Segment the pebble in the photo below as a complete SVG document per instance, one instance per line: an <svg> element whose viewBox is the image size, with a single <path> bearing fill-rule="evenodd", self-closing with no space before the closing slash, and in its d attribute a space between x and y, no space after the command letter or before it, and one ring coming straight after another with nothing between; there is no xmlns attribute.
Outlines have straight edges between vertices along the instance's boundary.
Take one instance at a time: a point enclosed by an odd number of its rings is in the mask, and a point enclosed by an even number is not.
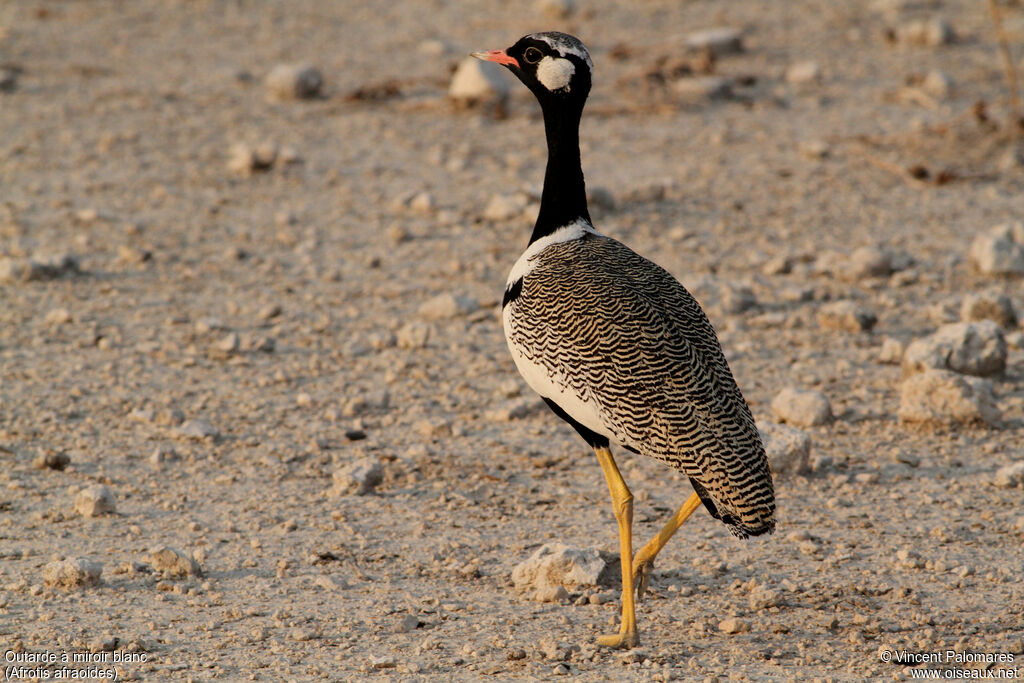
<svg viewBox="0 0 1024 683"><path fill-rule="evenodd" d="M378 459L373 457L363 457L336 470L333 475L334 493L342 495L366 495L373 492L378 485L383 481L383 469Z"/></svg>
<svg viewBox="0 0 1024 683"><path fill-rule="evenodd" d="M278 100L307 99L315 97L320 93L324 80L322 74L316 67L304 64L300 65L278 64L268 73L265 80L265 85L271 97Z"/></svg>
<svg viewBox="0 0 1024 683"><path fill-rule="evenodd" d="M270 170L277 158L277 147L271 143L264 143L254 147L248 145L244 143L236 143L229 150L227 166L230 171L242 175L250 175L254 172Z"/></svg>
<svg viewBox="0 0 1024 683"><path fill-rule="evenodd" d="M730 27L714 27L690 33L685 39L685 46L692 50L708 50L715 58L743 52L742 30Z"/></svg>
<svg viewBox="0 0 1024 683"><path fill-rule="evenodd" d="M19 283L57 279L65 275L81 273L77 258L68 254L59 254L46 258L0 258L0 282Z"/></svg>
<svg viewBox="0 0 1024 683"><path fill-rule="evenodd" d="M414 322L410 322L400 328L396 334L396 342L398 347L404 349L419 349L427 346L433 330L432 326L424 323Z"/></svg>
<svg viewBox="0 0 1024 683"><path fill-rule="evenodd" d="M989 291L985 292L968 294L962 301L960 309L960 319L966 322L989 320L993 321L1005 329L1011 329L1016 327L1018 323L1018 318L1011 300L1005 295L997 291Z"/></svg>
<svg viewBox="0 0 1024 683"><path fill-rule="evenodd" d="M869 332L877 322L877 316L867 308L851 300L841 300L826 304L819 309L817 315L818 325L824 329L854 333Z"/></svg>
<svg viewBox="0 0 1024 683"><path fill-rule="evenodd" d="M149 459L150 463L154 465L158 465L178 459L178 454L172 447L165 445L160 445L155 448Z"/></svg>
<svg viewBox="0 0 1024 683"><path fill-rule="evenodd" d="M502 72L504 67L468 56L460 62L449 85L448 96L452 101L462 105L474 105L488 103L504 104L508 99L510 88L506 75Z"/></svg>
<svg viewBox="0 0 1024 683"><path fill-rule="evenodd" d="M1024 461L1019 461L999 468L994 475L993 482L997 487L1006 488L1010 488L1021 487L1024 483Z"/></svg>
<svg viewBox="0 0 1024 683"><path fill-rule="evenodd" d="M945 20L941 18L912 20L900 25L896 32L897 39L902 43L913 45L935 47L952 43L955 39L955 33L951 25Z"/></svg>
<svg viewBox="0 0 1024 683"><path fill-rule="evenodd" d="M413 632L421 626L421 621L417 616L409 614L404 616L395 624L394 631L397 633L406 633Z"/></svg>
<svg viewBox="0 0 1024 683"><path fill-rule="evenodd" d="M1001 419L1001 412L996 403L991 382L981 378L966 376L945 370L927 369L925 371L911 376L902 383L898 416L900 421L906 423L921 423L950 424L978 422L996 426Z"/></svg>
<svg viewBox="0 0 1024 683"><path fill-rule="evenodd" d="M435 201L433 195L428 192L424 191L413 196L408 203L408 207L413 211L420 213L431 213L436 207Z"/></svg>
<svg viewBox="0 0 1024 683"><path fill-rule="evenodd" d="M608 564L597 548L577 548L558 543L542 545L527 559L520 563L513 569L511 577L514 584L519 590L532 591L536 601L550 601L554 595L558 593L557 601L563 599L556 589L574 588L578 586L601 586ZM564 598L568 598L567 591Z"/></svg>
<svg viewBox="0 0 1024 683"><path fill-rule="evenodd" d="M749 623L743 620L733 617L722 620L718 625L720 631L726 634L736 634L748 632L751 629Z"/></svg>
<svg viewBox="0 0 1024 683"><path fill-rule="evenodd" d="M196 440L217 439L220 435L220 431L205 421L194 419L183 421L174 431L179 437Z"/></svg>
<svg viewBox="0 0 1024 683"><path fill-rule="evenodd" d="M904 345L898 340L891 338L885 338L882 343L876 358L878 363L897 365L901 363L905 350Z"/></svg>
<svg viewBox="0 0 1024 683"><path fill-rule="evenodd" d="M182 578L202 576L202 570L198 562L191 556L179 549L164 545L150 549L148 560L153 569L166 578Z"/></svg>
<svg viewBox="0 0 1024 683"><path fill-rule="evenodd" d="M980 274L998 276L1024 276L1024 222L999 225L987 233L978 236L972 241L968 256L971 267Z"/></svg>
<svg viewBox="0 0 1024 683"><path fill-rule="evenodd" d="M534 4L535 11L551 20L564 19L570 16L575 10L575 4L574 0L536 0Z"/></svg>
<svg viewBox="0 0 1024 683"><path fill-rule="evenodd" d="M814 61L801 61L790 65L786 70L785 75L785 80L791 84L802 85L816 82L820 79L821 73L821 69L818 63Z"/></svg>
<svg viewBox="0 0 1024 683"><path fill-rule="evenodd" d="M497 194L491 197L482 214L484 219L495 222L500 222L522 217L526 210L530 199L523 193Z"/></svg>
<svg viewBox="0 0 1024 683"><path fill-rule="evenodd" d="M85 488L78 492L75 501L75 510L81 515L87 517L93 517L116 512L115 498L109 488L103 485L94 485Z"/></svg>
<svg viewBox="0 0 1024 683"><path fill-rule="evenodd" d="M238 334L234 332L231 332L219 341L216 346L216 349L224 353L230 354L238 351L240 347L240 338Z"/></svg>
<svg viewBox="0 0 1024 683"><path fill-rule="evenodd" d="M396 659L392 656L387 655L383 656L370 656L370 664L372 668L377 670L394 668L397 666Z"/></svg>
<svg viewBox="0 0 1024 683"><path fill-rule="evenodd" d="M478 310L479 304L476 299L466 296L457 296L451 293L443 293L424 302L419 308L419 312L422 317L429 320L449 319L467 315Z"/></svg>
<svg viewBox="0 0 1024 683"><path fill-rule="evenodd" d="M118 261L125 264L141 264L152 260L154 254L149 250L129 245L121 245L118 249Z"/></svg>
<svg viewBox="0 0 1024 683"><path fill-rule="evenodd" d="M65 308L57 308L49 311L45 317L45 322L50 325L60 325L68 323L72 321L72 314Z"/></svg>
<svg viewBox="0 0 1024 683"><path fill-rule="evenodd" d="M921 82L921 89L926 93L934 97L941 98L945 98L949 96L953 88L953 81L951 77L941 70L933 69L928 72L923 78Z"/></svg>
<svg viewBox="0 0 1024 683"><path fill-rule="evenodd" d="M103 566L84 557L75 558L50 562L43 567L42 573L44 584L49 587L70 589L91 586L99 584Z"/></svg>
<svg viewBox="0 0 1024 683"><path fill-rule="evenodd" d="M809 471L809 460L812 442L810 435L799 429L789 426L771 423L762 423L758 428L773 474L778 475L784 475L803 474Z"/></svg>
<svg viewBox="0 0 1024 683"><path fill-rule="evenodd" d="M926 368L942 369L981 377L1002 375L1006 368L1007 356L1007 347L1001 327L990 319L977 322L945 324L929 337L913 341L907 348L903 360L904 374L918 372Z"/></svg>
<svg viewBox="0 0 1024 683"><path fill-rule="evenodd" d="M289 635L291 640L299 642L304 642L316 639L317 635L316 631L312 629L297 626L292 629Z"/></svg>
<svg viewBox="0 0 1024 683"><path fill-rule="evenodd" d="M833 418L831 407L829 400L822 392L815 390L805 390L793 387L789 387L782 390L771 402L771 409L776 419L780 422L800 427L818 426L830 423Z"/></svg>
<svg viewBox="0 0 1024 683"><path fill-rule="evenodd" d="M278 317L282 314L283 310L281 305L276 303L271 303L261 308L257 314L260 320L271 320Z"/></svg>
<svg viewBox="0 0 1024 683"><path fill-rule="evenodd" d="M56 451L48 450L46 453L39 456L33 461L33 465L38 469L48 469L60 471L65 470L71 461L70 455L63 451Z"/></svg>
<svg viewBox="0 0 1024 683"><path fill-rule="evenodd" d="M925 563L920 554L915 551L905 548L901 548L896 552L894 564L899 567L915 569L924 567Z"/></svg>
<svg viewBox="0 0 1024 683"><path fill-rule="evenodd" d="M671 84L671 89L674 94L686 102L697 103L707 100L727 99L732 96L731 82L726 78L715 76L697 76L674 79Z"/></svg>
<svg viewBox="0 0 1024 683"><path fill-rule="evenodd" d="M888 277L894 270L892 253L874 246L865 246L854 250L847 259L841 259L834 267L837 276L844 280L853 282L872 277Z"/></svg>

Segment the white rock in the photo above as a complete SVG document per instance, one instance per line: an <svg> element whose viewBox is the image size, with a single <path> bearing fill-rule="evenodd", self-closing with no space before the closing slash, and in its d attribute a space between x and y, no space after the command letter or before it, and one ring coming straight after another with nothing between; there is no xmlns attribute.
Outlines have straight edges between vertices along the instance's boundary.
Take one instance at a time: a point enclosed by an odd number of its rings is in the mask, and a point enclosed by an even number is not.
<svg viewBox="0 0 1024 683"><path fill-rule="evenodd" d="M949 96L953 88L953 82L950 76L941 70L933 69L926 74L921 82L921 89L928 94L938 98L945 98Z"/></svg>
<svg viewBox="0 0 1024 683"><path fill-rule="evenodd" d="M72 314L65 308L55 308L48 312L45 317L45 323L52 325L61 325L72 321Z"/></svg>
<svg viewBox="0 0 1024 683"><path fill-rule="evenodd" d="M1001 375L1005 371L1007 358L1007 348L1002 329L992 320L944 325L930 336L913 342L907 347L903 360L903 370L906 375L926 368L945 369L964 374L979 376Z"/></svg>
<svg viewBox="0 0 1024 683"><path fill-rule="evenodd" d="M497 222L509 220L523 216L529 203L528 197L522 193L507 195L497 194L492 197L483 212L483 217L488 220Z"/></svg>
<svg viewBox="0 0 1024 683"><path fill-rule="evenodd" d="M904 345L898 340L891 338L885 338L882 343L881 347L876 358L877 362L884 364L890 364L897 365L901 363L905 350Z"/></svg>
<svg viewBox="0 0 1024 683"><path fill-rule="evenodd" d="M77 494L75 502L75 510L80 514L86 517L92 517L115 512L116 508L114 497L109 488L103 485L94 485L83 489Z"/></svg>
<svg viewBox="0 0 1024 683"><path fill-rule="evenodd" d="M426 319L431 320L449 319L470 314L478 310L479 304L474 298L466 296L457 296L450 293L443 293L428 300L419 307L419 314Z"/></svg>
<svg viewBox="0 0 1024 683"><path fill-rule="evenodd" d="M948 424L979 422L995 426L1001 420L1001 413L996 403L991 382L980 378L964 376L945 370L928 369L903 381L901 388L901 398L898 414L900 422Z"/></svg>
<svg viewBox="0 0 1024 683"><path fill-rule="evenodd" d="M183 578L202 575L202 570L198 562L183 551L173 547L162 545L151 549L148 557L149 563L154 570L169 578Z"/></svg>
<svg viewBox="0 0 1024 683"><path fill-rule="evenodd" d="M787 82L798 85L812 83L816 82L820 79L821 71L819 64L814 61L801 61L790 65L786 70L785 74L785 78Z"/></svg>
<svg viewBox="0 0 1024 683"><path fill-rule="evenodd" d="M704 100L723 99L731 97L732 93L731 83L728 79L716 76L693 76L680 78L673 81L670 86L673 93L686 102L697 103Z"/></svg>
<svg viewBox="0 0 1024 683"><path fill-rule="evenodd" d="M832 422L833 416L829 400L822 392L815 390L805 390L793 387L789 387L782 390L771 402L771 408L775 418L781 422L800 427L823 425Z"/></svg>
<svg viewBox="0 0 1024 683"><path fill-rule="evenodd" d="M758 428L773 474L782 475L803 474L809 470L809 459L811 448L811 438L806 432L789 426L770 423L763 423Z"/></svg>
<svg viewBox="0 0 1024 683"><path fill-rule="evenodd" d="M323 77L321 73L316 67L309 65L297 65L281 64L274 67L267 75L265 82L268 92L273 98L280 100L301 99L312 98L319 94L323 84Z"/></svg>
<svg viewBox="0 0 1024 683"><path fill-rule="evenodd" d="M942 18L912 20L903 24L896 31L899 42L908 44L934 47L952 43L955 39L955 34L950 24Z"/></svg>
<svg viewBox="0 0 1024 683"><path fill-rule="evenodd" d="M837 276L846 281L855 281L872 277L888 277L893 271L893 257L892 253L874 246L859 247L851 253L848 258L839 261L834 268Z"/></svg>
<svg viewBox="0 0 1024 683"><path fill-rule="evenodd" d="M969 262L975 271L984 275L1009 276L1024 276L1024 222L1017 223L998 226L989 232L978 236L973 240L969 252Z"/></svg>
<svg viewBox="0 0 1024 683"><path fill-rule="evenodd" d="M52 562L45 565L42 572L45 586L60 588L73 588L93 586L99 583L102 572L102 565L84 558L80 557L71 559Z"/></svg>
<svg viewBox="0 0 1024 683"><path fill-rule="evenodd" d="M371 457L364 457L340 468L333 473L334 493L345 494L365 495L372 492L383 480L383 469L378 459Z"/></svg>
<svg viewBox="0 0 1024 683"><path fill-rule="evenodd" d="M742 37L742 30L730 27L715 27L690 33L686 38L685 43L686 47L693 50L707 50L716 57L742 52L743 48Z"/></svg>
<svg viewBox="0 0 1024 683"><path fill-rule="evenodd" d="M994 476L993 482L996 486L1004 488L1012 488L1024 485L1024 461L1019 461L1000 468L996 472Z"/></svg>
<svg viewBox="0 0 1024 683"><path fill-rule="evenodd" d="M993 321L1005 329L1011 329L1016 327L1018 323L1018 318L1011 300L1005 295L997 291L989 291L985 292L968 294L961 303L960 314L961 320L967 322L987 320Z"/></svg>
<svg viewBox="0 0 1024 683"><path fill-rule="evenodd" d="M820 308L817 314L817 322L823 329L856 333L870 331L877 322L877 316L871 311L865 307L849 300L841 300L826 304Z"/></svg>
<svg viewBox="0 0 1024 683"><path fill-rule="evenodd" d="M608 564L597 549L589 548L574 548L561 544L544 544L526 560L515 567L512 573L512 581L519 590L530 590L534 592L534 598L543 601L551 601L550 594L559 588L566 589L581 586L593 586L602 585L603 576Z"/></svg>
<svg viewBox="0 0 1024 683"><path fill-rule="evenodd" d="M233 172L242 175L249 175L256 171L266 171L272 167L277 158L278 151L276 146L272 143L263 143L257 146L253 147L244 143L236 143L229 149L227 168Z"/></svg>
<svg viewBox="0 0 1024 683"><path fill-rule="evenodd" d="M737 634L746 632L750 630L750 626L748 622L737 618L728 618L721 621L718 626L720 631L726 634Z"/></svg>
<svg viewBox="0 0 1024 683"><path fill-rule="evenodd" d="M433 196L428 192L424 191L416 194L409 201L408 205L410 209L419 213L431 213L435 208L435 202Z"/></svg>
<svg viewBox="0 0 1024 683"><path fill-rule="evenodd" d="M184 438L197 440L208 439L217 439L220 435L219 430L203 420L194 419L190 420L186 420L175 429L175 433L179 436Z"/></svg>
<svg viewBox="0 0 1024 683"><path fill-rule="evenodd" d="M573 12L575 8L574 0L536 0L534 5L537 12L551 19L564 19L570 16Z"/></svg>
<svg viewBox="0 0 1024 683"><path fill-rule="evenodd" d="M452 78L448 92L448 97L456 102L464 104L491 103L503 103L507 100L510 89L506 75L501 71L505 68L496 64L482 61L472 57L467 57L460 62Z"/></svg>
<svg viewBox="0 0 1024 683"><path fill-rule="evenodd" d="M396 335L396 342L398 347L404 349L417 349L426 347L432 334L432 327L428 324L416 322L410 322L399 329Z"/></svg>

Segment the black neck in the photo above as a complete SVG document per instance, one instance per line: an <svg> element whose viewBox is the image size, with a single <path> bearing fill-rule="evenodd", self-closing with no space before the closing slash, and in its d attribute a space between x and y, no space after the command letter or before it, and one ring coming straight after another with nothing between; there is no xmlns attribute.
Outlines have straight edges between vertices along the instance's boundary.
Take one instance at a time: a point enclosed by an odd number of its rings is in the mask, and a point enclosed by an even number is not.
<svg viewBox="0 0 1024 683"><path fill-rule="evenodd" d="M583 108L581 103L549 103L543 109L548 151L548 159L539 213L530 243L550 234L559 228L582 218L589 222L585 185L581 164L579 142L579 126Z"/></svg>

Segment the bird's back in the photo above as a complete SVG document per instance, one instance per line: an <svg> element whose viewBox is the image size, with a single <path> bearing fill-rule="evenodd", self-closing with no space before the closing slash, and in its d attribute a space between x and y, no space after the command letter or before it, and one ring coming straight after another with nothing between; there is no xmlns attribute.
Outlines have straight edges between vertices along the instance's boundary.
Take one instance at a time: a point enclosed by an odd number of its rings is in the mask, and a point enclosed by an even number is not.
<svg viewBox="0 0 1024 683"><path fill-rule="evenodd" d="M686 473L711 514L725 522L736 536L755 535L773 530L775 502L771 474L755 423L729 368L711 324L695 299L665 270L616 241L588 229L581 237L551 244L532 256L514 299L504 309L505 334L517 366L535 390L556 402L576 421L634 451L657 458Z"/></svg>

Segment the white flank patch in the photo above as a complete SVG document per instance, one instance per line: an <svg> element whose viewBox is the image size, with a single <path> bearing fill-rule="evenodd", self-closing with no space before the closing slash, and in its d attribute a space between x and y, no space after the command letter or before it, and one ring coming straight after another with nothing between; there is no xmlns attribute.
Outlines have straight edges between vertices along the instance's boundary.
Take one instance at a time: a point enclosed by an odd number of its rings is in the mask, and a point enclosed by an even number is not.
<svg viewBox="0 0 1024 683"><path fill-rule="evenodd" d="M545 56L539 63L536 71L538 80L550 91L555 91L567 88L575 72L575 65L568 59Z"/></svg>
<svg viewBox="0 0 1024 683"><path fill-rule="evenodd" d="M521 255L514 265L508 277L506 288L527 274L535 266L532 262L538 255L551 245L582 238L586 233L599 234L588 222L581 219L557 229L552 233L533 242Z"/></svg>

